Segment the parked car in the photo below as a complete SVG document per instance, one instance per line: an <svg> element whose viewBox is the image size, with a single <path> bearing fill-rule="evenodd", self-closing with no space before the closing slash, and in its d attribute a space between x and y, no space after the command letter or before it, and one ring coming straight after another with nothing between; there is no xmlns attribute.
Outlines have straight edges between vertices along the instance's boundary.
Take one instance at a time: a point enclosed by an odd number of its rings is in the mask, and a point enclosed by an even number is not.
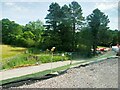
<svg viewBox="0 0 120 90"><path fill-rule="evenodd" d="M104 51L104 48L97 48L97 51Z"/></svg>
<svg viewBox="0 0 120 90"><path fill-rule="evenodd" d="M119 47L117 46L112 46L112 50L118 53L119 51Z"/></svg>

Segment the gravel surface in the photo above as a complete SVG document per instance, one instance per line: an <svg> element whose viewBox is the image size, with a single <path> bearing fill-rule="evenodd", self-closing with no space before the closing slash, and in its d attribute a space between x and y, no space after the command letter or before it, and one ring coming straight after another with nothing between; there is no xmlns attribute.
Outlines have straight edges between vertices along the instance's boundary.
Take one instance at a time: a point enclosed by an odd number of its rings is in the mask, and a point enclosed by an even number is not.
<svg viewBox="0 0 120 90"><path fill-rule="evenodd" d="M67 73L64 74L56 77L41 81L39 81L35 83L29 85L25 85L17 87L18 88L118 88L118 59L110 59L97 63L86 66L87 67L73 68L68 70Z"/></svg>

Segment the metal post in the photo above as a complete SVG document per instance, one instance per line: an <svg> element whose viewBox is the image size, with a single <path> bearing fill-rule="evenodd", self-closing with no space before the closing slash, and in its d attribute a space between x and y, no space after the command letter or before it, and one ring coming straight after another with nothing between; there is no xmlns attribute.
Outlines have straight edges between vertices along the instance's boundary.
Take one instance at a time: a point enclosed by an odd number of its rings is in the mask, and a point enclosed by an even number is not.
<svg viewBox="0 0 120 90"><path fill-rule="evenodd" d="M53 57L53 53L52 51L51 63L51 74L52 72L52 61Z"/></svg>
<svg viewBox="0 0 120 90"><path fill-rule="evenodd" d="M73 53L72 51L71 56L71 60L70 65L72 65Z"/></svg>
<svg viewBox="0 0 120 90"><path fill-rule="evenodd" d="M52 72L52 62L53 56L53 52L55 49L55 47L52 47L51 52L52 52L51 63L51 74Z"/></svg>

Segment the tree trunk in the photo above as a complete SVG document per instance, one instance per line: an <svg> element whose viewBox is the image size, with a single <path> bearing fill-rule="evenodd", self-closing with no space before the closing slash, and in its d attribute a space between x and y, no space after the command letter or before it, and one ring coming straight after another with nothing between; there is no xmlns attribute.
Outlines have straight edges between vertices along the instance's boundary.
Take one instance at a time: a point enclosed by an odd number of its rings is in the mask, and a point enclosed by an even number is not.
<svg viewBox="0 0 120 90"><path fill-rule="evenodd" d="M73 21L73 53L75 50L75 23Z"/></svg>
<svg viewBox="0 0 120 90"><path fill-rule="evenodd" d="M93 45L93 55L96 55L96 45Z"/></svg>

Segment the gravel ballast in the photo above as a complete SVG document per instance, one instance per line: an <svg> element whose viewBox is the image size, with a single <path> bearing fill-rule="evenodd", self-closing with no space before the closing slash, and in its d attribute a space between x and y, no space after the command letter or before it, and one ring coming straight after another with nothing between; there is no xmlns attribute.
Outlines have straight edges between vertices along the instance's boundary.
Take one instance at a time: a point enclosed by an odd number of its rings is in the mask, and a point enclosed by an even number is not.
<svg viewBox="0 0 120 90"><path fill-rule="evenodd" d="M84 67L74 68L67 70L67 74L66 72L65 74L55 77L45 80L39 81L29 85L25 85L17 87L18 88L118 88L118 59L106 59L108 60L104 60L104 61L92 64L89 65Z"/></svg>

